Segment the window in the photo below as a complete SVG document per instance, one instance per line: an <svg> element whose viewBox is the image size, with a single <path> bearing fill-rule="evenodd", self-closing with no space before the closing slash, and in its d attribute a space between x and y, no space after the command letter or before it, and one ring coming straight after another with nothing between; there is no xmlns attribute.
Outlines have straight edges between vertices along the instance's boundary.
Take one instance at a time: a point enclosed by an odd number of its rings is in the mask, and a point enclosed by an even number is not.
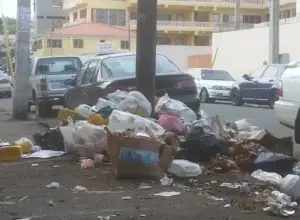
<svg viewBox="0 0 300 220"><path fill-rule="evenodd" d="M82 39L73 39L73 48L83 48L84 46L84 40Z"/></svg>
<svg viewBox="0 0 300 220"><path fill-rule="evenodd" d="M184 45L184 39L182 38L176 38L175 41L175 45Z"/></svg>
<svg viewBox="0 0 300 220"><path fill-rule="evenodd" d="M200 12L196 12L194 16L194 20L196 21L203 22L208 22L209 20L209 12L199 11Z"/></svg>
<svg viewBox="0 0 300 220"><path fill-rule="evenodd" d="M96 71L97 65L98 67L98 62L97 62L94 72L91 78L91 83L93 83L93 84L98 82L98 77L100 69L99 67Z"/></svg>
<svg viewBox="0 0 300 220"><path fill-rule="evenodd" d="M78 19L78 12L74 12L73 15L73 19L74 21Z"/></svg>
<svg viewBox="0 0 300 220"><path fill-rule="evenodd" d="M37 63L35 73L38 74L52 74L50 75L58 74L75 73L79 71L81 67L82 63L78 57L54 57L52 58L40 58Z"/></svg>
<svg viewBox="0 0 300 220"><path fill-rule="evenodd" d="M100 40L101 43L107 42L104 40Z"/></svg>
<svg viewBox="0 0 300 220"><path fill-rule="evenodd" d="M261 67L253 71L250 75L250 77L255 78L253 79L261 78L262 73L263 73L266 68L266 66L262 66L264 67Z"/></svg>
<svg viewBox="0 0 300 220"><path fill-rule="evenodd" d="M170 39L165 37L166 38L162 37L158 37L157 40L157 45L170 45L171 42Z"/></svg>
<svg viewBox="0 0 300 220"><path fill-rule="evenodd" d="M50 39L49 38L47 41L47 47L49 48L53 47L51 48L62 48L62 40L52 40L52 44Z"/></svg>
<svg viewBox="0 0 300 220"><path fill-rule="evenodd" d="M269 78L274 79L276 76L279 70L279 68L277 66L273 65L272 65L268 67L265 71L262 76L262 78Z"/></svg>
<svg viewBox="0 0 300 220"><path fill-rule="evenodd" d="M129 49L129 41L127 40L121 40L121 49Z"/></svg>
<svg viewBox="0 0 300 220"><path fill-rule="evenodd" d="M109 78L109 74L106 68L106 66L105 68L102 64L101 66L101 74L103 79L108 79Z"/></svg>
<svg viewBox="0 0 300 220"><path fill-rule="evenodd" d="M243 22L246 23L261 23L262 21L262 17L258 15L243 15Z"/></svg>
<svg viewBox="0 0 300 220"><path fill-rule="evenodd" d="M43 45L42 47L42 40L39 40L37 44L37 49L42 49Z"/></svg>
<svg viewBox="0 0 300 220"><path fill-rule="evenodd" d="M89 84L91 81L91 79L97 65L97 61L91 61L88 66L85 72L82 80L82 84Z"/></svg>
<svg viewBox="0 0 300 220"><path fill-rule="evenodd" d="M157 20L162 21L171 21L171 14L169 13L158 13L157 16Z"/></svg>
<svg viewBox="0 0 300 220"><path fill-rule="evenodd" d="M130 19L133 20L137 20L137 12L130 12Z"/></svg>
<svg viewBox="0 0 300 220"><path fill-rule="evenodd" d="M125 26L126 22L126 11L123 9L94 9L96 8L92 9L92 22L99 22L103 23L107 25L120 26Z"/></svg>
<svg viewBox="0 0 300 220"><path fill-rule="evenodd" d="M110 74L113 77L134 76L136 72L136 56L134 55L127 55L129 56L125 56L113 57L107 58L102 61L103 68L107 68L107 70ZM179 70L169 59L164 56L160 55L156 55L156 73L164 73L179 72Z"/></svg>
<svg viewBox="0 0 300 220"><path fill-rule="evenodd" d="M295 17L296 15L296 8L292 8L292 17Z"/></svg>
<svg viewBox="0 0 300 220"><path fill-rule="evenodd" d="M87 9L84 9L80 11L80 16L79 14L80 18L81 19L85 19L87 16Z"/></svg>
<svg viewBox="0 0 300 220"><path fill-rule="evenodd" d="M195 38L194 45L197 46L209 46L210 44L210 37L208 36L196 36Z"/></svg>
<svg viewBox="0 0 300 220"><path fill-rule="evenodd" d="M52 0L52 6L55 7L62 8L63 6L63 0Z"/></svg>
<svg viewBox="0 0 300 220"><path fill-rule="evenodd" d="M234 14L223 14L223 22L226 23L233 23L235 21Z"/></svg>
<svg viewBox="0 0 300 220"><path fill-rule="evenodd" d="M289 10L283 10L285 11L281 11L280 14L280 18L283 19L290 18L291 16L291 11Z"/></svg>
<svg viewBox="0 0 300 220"><path fill-rule="evenodd" d="M220 14L215 13L213 14L212 15L212 22L214 22L219 23L220 21Z"/></svg>
<svg viewBox="0 0 300 220"><path fill-rule="evenodd" d="M176 20L179 21L184 21L184 15L182 14L177 14L176 16Z"/></svg>
<svg viewBox="0 0 300 220"><path fill-rule="evenodd" d="M230 81L234 81L234 80L230 74L226 71L222 70L210 70L202 69L201 72L201 79L206 80L213 80Z"/></svg>
<svg viewBox="0 0 300 220"><path fill-rule="evenodd" d="M54 28L52 29L60 28L64 25L63 24L62 20L54 20L53 23L52 27Z"/></svg>
<svg viewBox="0 0 300 220"><path fill-rule="evenodd" d="M87 63L84 63L80 70L80 72L76 75L75 79L76 83L76 85L81 85L84 74L86 71L88 67L89 63L90 62L85 62Z"/></svg>

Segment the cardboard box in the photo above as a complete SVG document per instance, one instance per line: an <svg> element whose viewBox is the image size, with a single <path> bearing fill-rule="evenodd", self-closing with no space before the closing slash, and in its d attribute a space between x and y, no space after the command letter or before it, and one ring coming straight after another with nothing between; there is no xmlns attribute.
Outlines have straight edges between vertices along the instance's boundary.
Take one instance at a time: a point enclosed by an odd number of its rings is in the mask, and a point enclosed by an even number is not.
<svg viewBox="0 0 300 220"><path fill-rule="evenodd" d="M128 135L113 133L108 132L108 142L110 157L112 164L114 173L116 177L121 178L133 178L158 177L159 146L159 142L155 140L142 137L137 137Z"/></svg>

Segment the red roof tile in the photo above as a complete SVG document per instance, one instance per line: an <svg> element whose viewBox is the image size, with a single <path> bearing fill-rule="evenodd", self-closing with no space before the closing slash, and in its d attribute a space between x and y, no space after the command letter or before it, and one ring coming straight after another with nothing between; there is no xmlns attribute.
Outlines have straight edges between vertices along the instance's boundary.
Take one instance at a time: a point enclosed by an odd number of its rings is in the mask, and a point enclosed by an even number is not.
<svg viewBox="0 0 300 220"><path fill-rule="evenodd" d="M128 32L129 31L124 28L120 28L112 26L109 26L102 23L83 23L79 24L76 24L65 27L57 28L51 33L55 34L68 35L80 35L107 36L111 36L126 37L128 36ZM136 34L137 33L131 31L131 36L135 36Z"/></svg>

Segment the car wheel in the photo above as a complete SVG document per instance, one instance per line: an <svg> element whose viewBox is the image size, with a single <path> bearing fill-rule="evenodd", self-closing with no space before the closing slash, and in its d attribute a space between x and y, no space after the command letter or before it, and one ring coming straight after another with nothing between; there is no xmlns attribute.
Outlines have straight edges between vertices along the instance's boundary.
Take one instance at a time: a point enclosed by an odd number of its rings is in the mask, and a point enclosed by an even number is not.
<svg viewBox="0 0 300 220"><path fill-rule="evenodd" d="M209 96L208 92L205 88L201 90L200 95L200 102L205 103L209 102Z"/></svg>
<svg viewBox="0 0 300 220"><path fill-rule="evenodd" d="M270 109L274 109L275 102L279 99L279 98L275 90L273 90L272 92L271 90L268 101L269 103Z"/></svg>
<svg viewBox="0 0 300 220"><path fill-rule="evenodd" d="M36 115L40 117L44 117L48 116L51 111L52 111L52 107L51 105L39 102L37 101L39 100L35 100L35 109Z"/></svg>
<svg viewBox="0 0 300 220"><path fill-rule="evenodd" d="M231 98L232 104L236 106L240 106L244 104L244 103L241 97L240 91L236 89L234 89L231 94Z"/></svg>

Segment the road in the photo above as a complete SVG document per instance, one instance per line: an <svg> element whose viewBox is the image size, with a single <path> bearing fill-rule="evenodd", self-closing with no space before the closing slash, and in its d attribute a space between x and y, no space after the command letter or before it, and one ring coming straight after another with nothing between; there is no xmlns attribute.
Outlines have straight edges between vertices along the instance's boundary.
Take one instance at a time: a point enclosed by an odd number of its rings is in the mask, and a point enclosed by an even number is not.
<svg viewBox="0 0 300 220"><path fill-rule="evenodd" d="M292 130L280 124L276 118L275 111L270 109L266 106L246 105L241 107L233 106L228 102L218 102L214 104L201 104L201 109L205 111L209 116L219 115L222 120L227 121L234 121L245 118L251 124L260 128L266 128L277 137L290 136L294 135ZM12 99L0 99L0 111L11 112L12 110ZM300 145L299 148L300 151Z"/></svg>

